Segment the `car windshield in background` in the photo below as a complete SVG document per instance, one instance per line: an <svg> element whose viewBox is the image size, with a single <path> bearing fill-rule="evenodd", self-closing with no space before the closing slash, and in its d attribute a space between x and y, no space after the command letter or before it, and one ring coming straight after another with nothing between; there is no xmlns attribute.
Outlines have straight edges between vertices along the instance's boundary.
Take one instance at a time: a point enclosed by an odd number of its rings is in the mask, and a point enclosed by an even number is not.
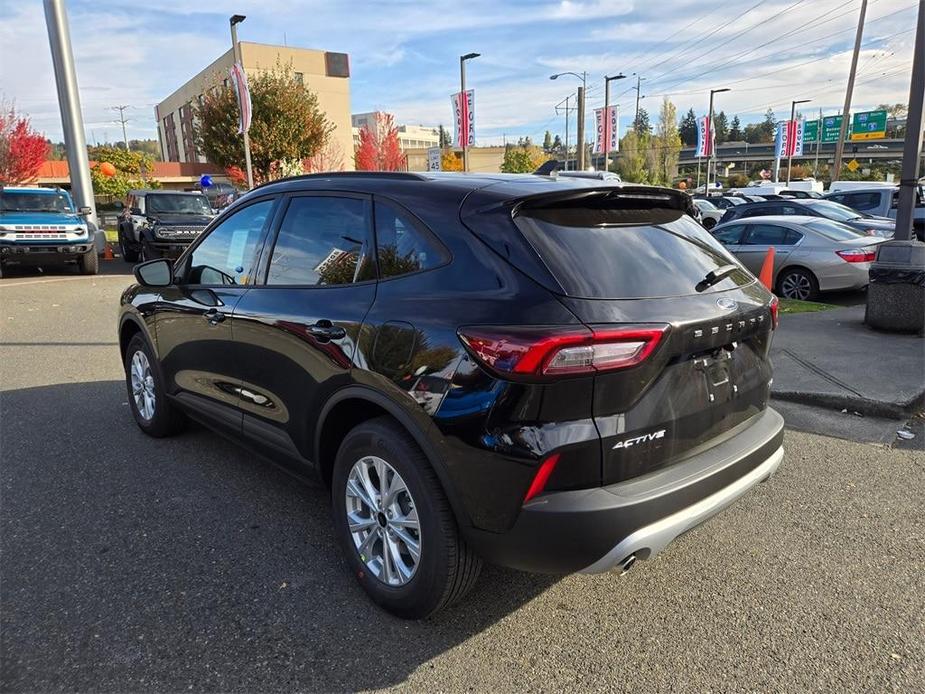
<svg viewBox="0 0 925 694"><path fill-rule="evenodd" d="M712 202L702 199L695 199L694 201L698 208L702 211L718 211L718 209Z"/></svg>
<svg viewBox="0 0 925 694"><path fill-rule="evenodd" d="M585 298L650 298L691 295L697 293L697 287L709 273L723 266L738 263L706 230L680 211L667 209L632 210L607 209L544 208L525 211L515 217L515 222L569 296ZM708 288L707 292L720 291L749 284L753 279L743 270L738 270Z"/></svg>
<svg viewBox="0 0 925 694"><path fill-rule="evenodd" d="M856 219L863 217L858 211L844 205L830 201L824 200L806 200L802 202L826 217L839 221L846 221Z"/></svg>
<svg viewBox="0 0 925 694"><path fill-rule="evenodd" d="M839 222L825 219L815 219L805 223L806 227L834 241L845 241L858 239L866 236L865 234Z"/></svg>
<svg viewBox="0 0 925 694"><path fill-rule="evenodd" d="M175 195L158 193L147 195L147 213L152 214L158 213L179 214L211 215L211 208L206 198L198 195Z"/></svg>
<svg viewBox="0 0 925 694"><path fill-rule="evenodd" d="M0 196L0 211L11 212L35 212L74 213L73 208L67 196L63 194L12 192L2 192Z"/></svg>

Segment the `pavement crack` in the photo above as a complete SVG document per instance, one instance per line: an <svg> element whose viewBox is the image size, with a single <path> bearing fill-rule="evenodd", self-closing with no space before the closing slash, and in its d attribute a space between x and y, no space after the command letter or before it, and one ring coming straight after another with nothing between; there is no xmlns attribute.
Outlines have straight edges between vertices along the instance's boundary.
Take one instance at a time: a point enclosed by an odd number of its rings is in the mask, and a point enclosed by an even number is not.
<svg viewBox="0 0 925 694"><path fill-rule="evenodd" d="M862 399L866 399L868 397L857 391L847 384L831 375L827 372L808 361L800 357L787 348L781 348L782 352L806 368L810 370L824 379L844 389Z"/></svg>

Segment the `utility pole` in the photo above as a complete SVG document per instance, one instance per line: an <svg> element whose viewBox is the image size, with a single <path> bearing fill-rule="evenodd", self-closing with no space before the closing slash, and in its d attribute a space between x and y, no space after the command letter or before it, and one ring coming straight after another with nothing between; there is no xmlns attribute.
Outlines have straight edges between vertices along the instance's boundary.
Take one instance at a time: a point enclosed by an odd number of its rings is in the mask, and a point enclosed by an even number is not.
<svg viewBox="0 0 925 694"><path fill-rule="evenodd" d="M836 147L835 157L831 177L832 182L839 179L847 130L853 90L856 74L867 6L867 0L862 0L847 87L839 135Z"/></svg>
<svg viewBox="0 0 925 694"><path fill-rule="evenodd" d="M123 135L123 140L125 147L126 151L130 150L126 133L126 120L124 116L124 111L130 106L126 105L112 106L111 109L119 112L119 119L121 123Z"/></svg>
<svg viewBox="0 0 925 694"><path fill-rule="evenodd" d="M605 94L603 118L603 124L602 143L604 154L604 172L609 171L609 166L610 142L611 138L610 129L610 116L609 83L613 81L626 78L622 73L611 77L605 76Z"/></svg>
<svg viewBox="0 0 925 694"><path fill-rule="evenodd" d="M802 100L792 100L790 120L792 130L790 130L792 138L796 138L795 111L795 105L802 103L807 103L811 101L810 99L806 99ZM791 179L792 157L792 153L796 143L790 141L790 137L788 137L788 163L787 178L786 182L789 188L789 186Z"/></svg>
<svg viewBox="0 0 925 694"><path fill-rule="evenodd" d="M586 90L587 72L583 71L581 74L573 72L564 72L551 75L549 79L554 80L563 75L570 75L582 80L582 86L578 91L578 103L577 107L578 113L577 138L577 159L579 171L585 169L585 145L584 141L585 115L585 98Z"/></svg>
<svg viewBox="0 0 925 694"><path fill-rule="evenodd" d="M923 103L925 103L925 53L925 0L919 0L915 45L912 56L919 56L914 61L911 79L904 148L895 231L894 238L900 240L912 240L913 215L919 171L919 161L923 137Z"/></svg>
<svg viewBox="0 0 925 694"><path fill-rule="evenodd" d="M72 191L77 207L89 207L91 211L88 220L97 224L95 202L92 186L74 61L64 0L44 0L44 9L55 78Z"/></svg>
<svg viewBox="0 0 925 694"><path fill-rule="evenodd" d="M246 16L236 14L229 18L232 42L234 62L240 64L243 72L243 66L240 53L240 48L237 37L236 25L244 21ZM243 136L245 155L246 173L248 189L254 189L249 133L247 129L244 129Z"/></svg>
<svg viewBox="0 0 925 694"><path fill-rule="evenodd" d="M569 100L571 99L571 95L569 95L561 102L555 106L556 113L559 114L559 109L564 102L565 106L564 108L565 116L565 153L564 170L568 170L569 152L569 116L570 112L575 110L575 108L569 106Z"/></svg>
<svg viewBox="0 0 925 694"><path fill-rule="evenodd" d="M818 178L818 169L819 153L823 123L823 115L821 107L819 110L819 117L817 129L817 133L813 174L814 178Z"/></svg>
<svg viewBox="0 0 925 694"><path fill-rule="evenodd" d="M460 100L460 106L462 113L461 117L465 119L464 127L461 127L461 132L467 132L466 138L462 138L463 164L463 171L468 173L469 167L468 140L468 121L469 117L468 108L468 101L466 95L466 78L465 65L466 61L479 57L480 53L468 53L460 57L460 83L461 87Z"/></svg>
<svg viewBox="0 0 925 694"><path fill-rule="evenodd" d="M640 104L641 84L642 79L640 75L636 73L632 73L637 76L637 84L635 88L636 92L635 108L635 112L633 124L635 129L635 126L638 121Z"/></svg>

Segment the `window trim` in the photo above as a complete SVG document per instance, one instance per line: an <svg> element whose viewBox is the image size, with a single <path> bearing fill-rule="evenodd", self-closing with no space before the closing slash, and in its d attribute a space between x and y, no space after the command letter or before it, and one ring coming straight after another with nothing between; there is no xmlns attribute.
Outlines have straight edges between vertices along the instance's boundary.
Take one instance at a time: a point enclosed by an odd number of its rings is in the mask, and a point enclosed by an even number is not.
<svg viewBox="0 0 925 694"><path fill-rule="evenodd" d="M374 215L371 195L342 191L316 190L303 190L284 194L270 229L263 240L255 268L255 281L250 287L256 289L294 289L319 290L352 287L367 285L378 281L378 266L374 228ZM268 284L269 269L275 249L280 229L293 199L303 197L334 197L358 199L366 202L369 209L368 222L368 234L373 243L371 260L374 266L374 278L345 284L308 285L304 284Z"/></svg>
<svg viewBox="0 0 925 694"><path fill-rule="evenodd" d="M453 258L452 252L446 245L420 218L404 206L393 199L382 195L373 195L373 210L372 219L374 230L374 239L377 275L378 282L387 282L420 275L440 269L450 264ZM432 267L403 274L386 277L382 277L378 262L379 251L378 232L376 221L375 207L378 201L391 206L408 218L414 225L416 230L420 232L437 246L442 251L443 261Z"/></svg>
<svg viewBox="0 0 925 694"><path fill-rule="evenodd" d="M181 280L175 282L175 286L198 288L220 288L237 287L249 289L256 286L257 273L260 256L260 250L263 246L269 230L274 223L280 207L278 194L259 196L235 208L229 208L224 212L216 217L203 231L183 252L174 263L174 277ZM258 236L248 275L254 277L254 282L244 285L206 284L183 283L185 272L188 268L183 268L195 251L213 232L217 228L231 217L252 206L267 201L272 201L270 212Z"/></svg>

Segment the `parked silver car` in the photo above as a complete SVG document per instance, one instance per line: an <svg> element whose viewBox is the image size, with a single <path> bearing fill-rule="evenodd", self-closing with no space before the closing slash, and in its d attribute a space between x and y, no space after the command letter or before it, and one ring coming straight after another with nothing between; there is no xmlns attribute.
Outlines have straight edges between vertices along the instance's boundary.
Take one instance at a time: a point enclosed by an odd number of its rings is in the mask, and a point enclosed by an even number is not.
<svg viewBox="0 0 925 694"><path fill-rule="evenodd" d="M875 246L886 239L866 235L842 223L818 217L791 215L741 218L716 226L711 232L716 239L755 275L759 274L769 248L775 247L774 276L775 292L778 296L802 300L813 300L823 291L859 289L868 285L868 270L875 256Z"/></svg>

